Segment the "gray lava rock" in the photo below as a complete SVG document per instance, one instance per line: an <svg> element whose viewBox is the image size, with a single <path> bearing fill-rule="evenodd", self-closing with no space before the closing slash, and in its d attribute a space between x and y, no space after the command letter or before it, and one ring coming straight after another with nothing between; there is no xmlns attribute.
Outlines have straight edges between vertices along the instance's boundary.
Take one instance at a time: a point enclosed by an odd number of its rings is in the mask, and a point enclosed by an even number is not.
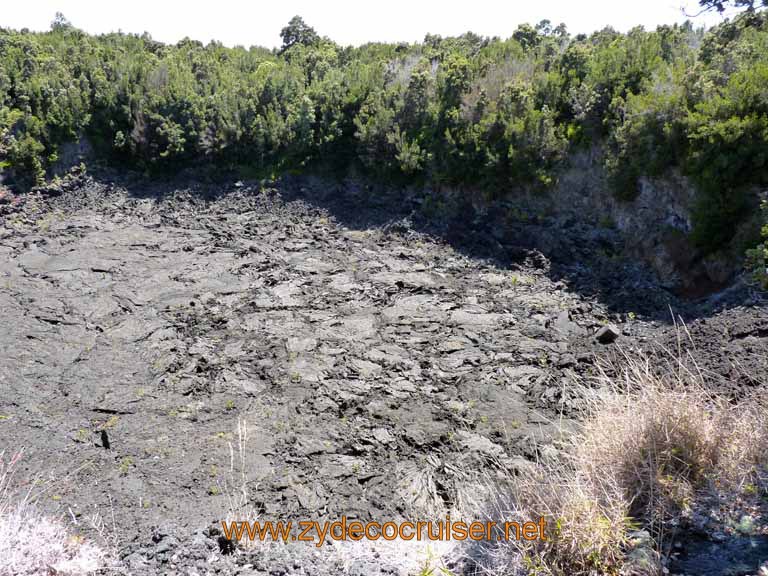
<svg viewBox="0 0 768 576"><path fill-rule="evenodd" d="M571 320L570 313L566 310L559 313L552 322L552 327L561 334L566 335L586 335L586 330Z"/></svg>
<svg viewBox="0 0 768 576"><path fill-rule="evenodd" d="M612 343L616 341L620 335L619 329L612 325L608 325L604 326L597 331L595 335L595 339L602 344L608 344Z"/></svg>
<svg viewBox="0 0 768 576"><path fill-rule="evenodd" d="M458 435L463 446L470 454L493 458L502 458L506 453L502 447L483 436L465 431L460 431Z"/></svg>
<svg viewBox="0 0 768 576"><path fill-rule="evenodd" d="M533 459L552 461L560 455L554 447L536 452L536 446L552 444L579 400L574 384L604 350L586 335L608 312L606 301L587 302L584 293L595 294L589 265L559 270L578 279L577 283L553 281L546 256L533 256L529 248L503 247L516 264L490 260L433 238L415 216L398 234L381 234L381 226L402 216L395 201L367 207L367 192L352 196L347 188L282 185L258 190L247 184L211 190L186 180L180 189L145 181L131 189L85 180L57 195L26 195L17 215L0 228L0 435L34 448L36 463L96 461L84 481L63 486L65 501L80 510L113 510L120 530L120 556L132 574L267 574L271 571L322 576L341 573L313 546L260 547L257 555L223 547L218 534L201 541L195 532L227 514L227 495L238 496L242 487L258 517L299 518L308 510L319 517L374 520L412 513L400 499L403 468L413 469L417 492L436 496L437 508L455 500L466 483L464 471L522 473ZM688 326L709 367L733 381L734 358L747 374L766 374L768 321L763 308L712 314ZM638 305L636 282L615 265L617 301ZM551 251L580 244L576 227L559 243L561 229L544 222ZM636 319L625 339L654 338L668 328ZM112 451L93 449L100 427L108 431ZM148 547L144 541L152 527L167 521L170 526ZM609 325L596 335L597 342L615 342L619 332ZM377 574L376 561L361 563L361 573ZM702 547L700 567L714 563ZM641 301L653 302L653 291L644 289ZM732 553L743 557L749 550L738 545ZM522 236L512 229L504 238Z"/></svg>
<svg viewBox="0 0 768 576"><path fill-rule="evenodd" d="M631 547L627 555L624 571L622 573L631 576L645 576L658 574L662 574L662 564L660 555L655 549L653 540L647 531L642 530L628 534L630 545Z"/></svg>

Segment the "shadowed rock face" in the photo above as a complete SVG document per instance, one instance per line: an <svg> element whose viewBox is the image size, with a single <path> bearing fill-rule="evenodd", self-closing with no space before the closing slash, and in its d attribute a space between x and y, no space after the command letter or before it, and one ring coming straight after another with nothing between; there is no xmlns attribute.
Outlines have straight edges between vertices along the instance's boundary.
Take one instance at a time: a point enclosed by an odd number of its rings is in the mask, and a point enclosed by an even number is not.
<svg viewBox="0 0 768 576"><path fill-rule="evenodd" d="M674 573L687 574L694 574L702 576L719 576L723 575L748 576L758 573L759 567L768 565L768 536L764 535L749 536L732 536L717 542L702 538L694 539L687 543L684 557L673 564Z"/></svg>
<svg viewBox="0 0 768 576"><path fill-rule="evenodd" d="M227 514L228 496L239 489L245 471L250 502L266 519L349 518L383 521L448 509L475 475L494 470L512 474L523 460L537 457L532 439L550 442L569 421L579 400L572 383L589 370L597 345L590 336L607 321L622 321L547 276L540 267L498 268L409 229L394 233L382 226L351 230L306 201L284 201L277 192L246 189L209 201L181 190L159 197L135 198L122 189L89 181L54 200L31 197L22 209L7 214L0 235L0 436L3 448L26 445L29 467L57 473L56 500L82 514L114 511L123 556L136 573L152 572L183 548L179 565L196 566L216 550L215 532L202 530ZM654 337L656 328L639 320L622 326L619 342L631 343ZM248 438L238 455L237 421L247 422ZM315 552L293 550L280 558Z"/></svg>
<svg viewBox="0 0 768 576"><path fill-rule="evenodd" d="M544 205L553 213L583 221L593 221L596 226L618 231L623 239L625 257L640 261L650 268L662 282L680 296L687 299L698 299L717 292L728 286L743 270L745 245L753 242L761 225L759 216L760 190L754 189L747 195L750 208L733 232L732 239L714 254L706 254L693 240L695 206L700 200L696 189L688 178L675 171L671 171L661 178L639 178L636 196L630 200L617 198L615 191L609 184L601 148L595 147L589 151L572 154L569 158L569 166L562 174L552 193L533 199L534 204Z"/></svg>

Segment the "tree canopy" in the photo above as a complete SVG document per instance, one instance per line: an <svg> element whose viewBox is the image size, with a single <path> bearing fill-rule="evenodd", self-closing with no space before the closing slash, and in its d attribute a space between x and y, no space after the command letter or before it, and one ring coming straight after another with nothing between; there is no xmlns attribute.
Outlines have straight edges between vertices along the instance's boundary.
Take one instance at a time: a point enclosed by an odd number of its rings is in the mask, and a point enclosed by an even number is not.
<svg viewBox="0 0 768 576"><path fill-rule="evenodd" d="M762 7L768 6L768 0L699 0L699 3L704 10L715 10L721 13L725 11L729 7L733 7L739 9L745 9L749 11L753 11Z"/></svg>
<svg viewBox="0 0 768 576"><path fill-rule="evenodd" d="M712 250L733 236L736 222L746 213L745 189L768 185L768 22L766 11L753 9L708 31L693 28L690 23L620 33L608 27L589 35L570 36L564 24L554 27L550 21L517 27L506 40L468 33L455 37L427 36L421 44L368 44L358 47L340 47L295 16L282 31L283 47L279 52L257 47L230 47L186 39L172 46L155 41L148 35L114 33L97 36L84 34L59 14L46 34L0 29L0 166L6 183L22 189L40 183L56 164L63 144L87 137L101 160L154 172L193 166L270 175L287 169L348 170L393 182L448 184L481 189L493 196L525 189L545 189L555 183L570 153L588 147L601 149L607 175L618 197L628 199L636 195L640 176L659 176L674 168L689 176L702 192L696 215L697 241Z"/></svg>
<svg viewBox="0 0 768 576"><path fill-rule="evenodd" d="M294 16L289 22L287 26L282 29L280 35L283 41L281 52L285 51L297 44L307 46L311 46L319 41L319 37L313 28L307 25L300 16Z"/></svg>

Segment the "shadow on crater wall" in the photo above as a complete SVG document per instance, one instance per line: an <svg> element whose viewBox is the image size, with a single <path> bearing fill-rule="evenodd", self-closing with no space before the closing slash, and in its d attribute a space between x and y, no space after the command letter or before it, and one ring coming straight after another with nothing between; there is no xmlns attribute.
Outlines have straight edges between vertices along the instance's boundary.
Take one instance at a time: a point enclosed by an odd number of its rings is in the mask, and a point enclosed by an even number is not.
<svg viewBox="0 0 768 576"><path fill-rule="evenodd" d="M555 217L533 213L509 201L480 212L470 200L450 207L441 204L439 195L378 185L301 176L287 176L265 187L278 191L285 202L301 201L328 212L340 225L356 230L379 230L384 234L425 234L452 247L464 255L503 269L538 269L586 299L600 302L615 314L640 316L666 324L673 323L673 314L686 321L709 317L724 309L765 305L762 297L739 280L729 286L713 284L703 279L694 283L698 288L682 292L674 286L663 284L651 268L640 259L627 257L622 234L616 229L580 220L576 217ZM257 182L182 180L159 182L121 174L116 181L134 196L161 200L167 195L182 188L204 200L214 200L237 190L258 191L262 186Z"/></svg>

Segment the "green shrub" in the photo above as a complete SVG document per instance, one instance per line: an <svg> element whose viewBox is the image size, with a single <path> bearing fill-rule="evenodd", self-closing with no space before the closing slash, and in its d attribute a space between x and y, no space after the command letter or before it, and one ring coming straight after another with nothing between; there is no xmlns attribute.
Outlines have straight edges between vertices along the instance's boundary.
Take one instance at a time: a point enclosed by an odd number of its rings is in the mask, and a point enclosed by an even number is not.
<svg viewBox="0 0 768 576"><path fill-rule="evenodd" d="M612 131L606 156L606 167L610 181L618 197L629 200L633 199L637 191L638 178L642 176L659 177L670 167L679 165L685 151L685 120L687 112L681 88L671 80L653 91L637 95L629 93L625 102L622 98L613 103L623 121Z"/></svg>
<svg viewBox="0 0 768 576"><path fill-rule="evenodd" d="M297 16L284 30L282 50L232 48L185 39L167 46L144 35L110 34L90 37L60 17L46 34L0 29L0 164L20 189L40 183L55 160L60 145L87 135L100 157L145 170L158 171L204 165L219 170L248 168L252 173L269 174L315 166L343 174L349 170L400 183L449 183L501 196L516 190L545 189L555 182L569 147L603 144L608 177L619 198L632 199L641 176L657 177L676 166L689 176L701 192L695 215L695 238L704 250L716 250L729 240L748 207L752 190L768 182L768 15L753 10L704 33L688 23L647 31L639 27L622 34L610 28L571 38L563 25L554 27L547 21L519 27L509 39L485 38L469 33L451 39L429 34L421 44L373 44L344 48L317 33Z"/></svg>
<svg viewBox="0 0 768 576"><path fill-rule="evenodd" d="M768 199L762 203L763 220L765 223L762 229L762 236L765 241L747 252L747 267L751 272L756 283L764 289L768 290Z"/></svg>

